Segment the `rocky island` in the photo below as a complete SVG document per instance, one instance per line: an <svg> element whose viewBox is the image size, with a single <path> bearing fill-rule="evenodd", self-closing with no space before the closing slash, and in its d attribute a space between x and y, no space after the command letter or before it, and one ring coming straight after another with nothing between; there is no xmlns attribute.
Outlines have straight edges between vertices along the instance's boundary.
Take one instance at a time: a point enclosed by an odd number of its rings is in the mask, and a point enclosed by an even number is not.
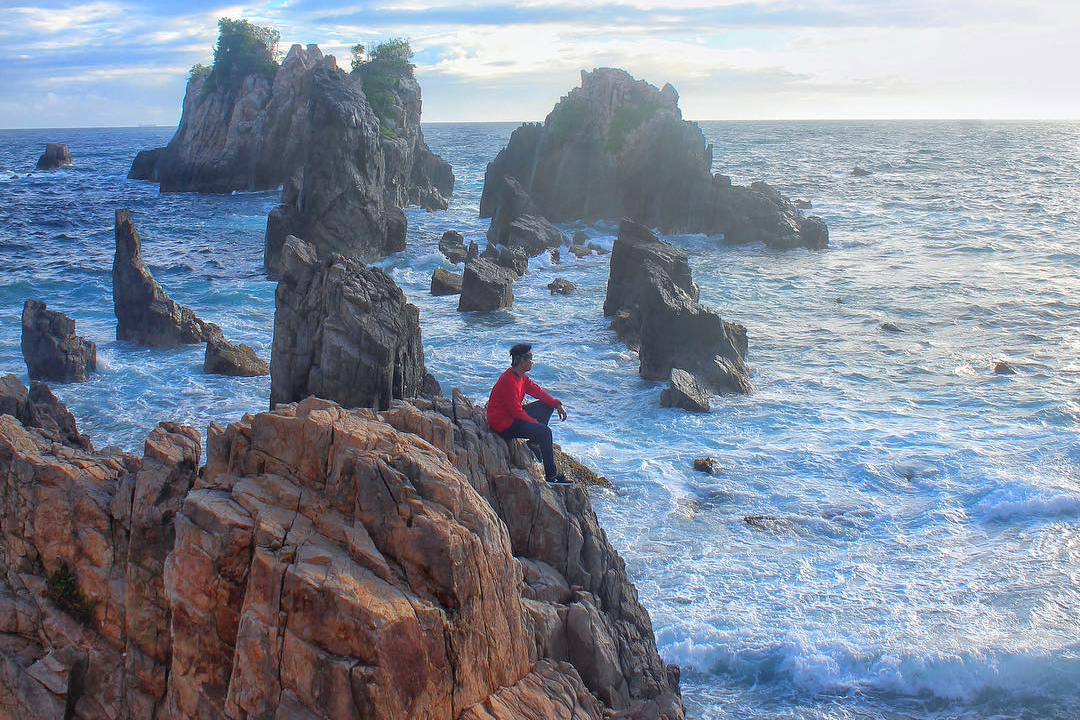
<svg viewBox="0 0 1080 720"><path fill-rule="evenodd" d="M491 240L503 237L510 224L505 206L528 207L526 200L549 222L562 222L630 219L665 233L683 232L721 235L730 243L762 242L773 248L823 248L829 243L826 222L815 216L805 217L792 201L764 182L756 182L747 187L734 185L728 176L712 173L713 151L696 123L683 120L676 90L668 83L661 90L618 69L602 68L582 73L581 85L559 101L542 124L528 123L515 130L508 144L487 167L480 207L480 217L492 217Z"/></svg>

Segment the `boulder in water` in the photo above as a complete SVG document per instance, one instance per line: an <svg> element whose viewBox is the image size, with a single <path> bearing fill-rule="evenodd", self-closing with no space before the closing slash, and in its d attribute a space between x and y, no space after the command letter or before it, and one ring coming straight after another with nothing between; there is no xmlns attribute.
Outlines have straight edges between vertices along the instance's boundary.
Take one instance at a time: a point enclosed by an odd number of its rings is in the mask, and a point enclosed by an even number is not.
<svg viewBox="0 0 1080 720"><path fill-rule="evenodd" d="M462 283L462 290L458 307L458 311L489 311L512 306L513 302L513 272L502 267L483 256L466 263Z"/></svg>
<svg viewBox="0 0 1080 720"><path fill-rule="evenodd" d="M209 342L216 339L223 340L223 333L218 325L204 321L197 317L192 310L173 301L145 267L141 251L141 240L128 209L118 209L115 213L114 231L116 244L112 271L114 310L117 320L117 339L151 347L162 347Z"/></svg>
<svg viewBox="0 0 1080 720"><path fill-rule="evenodd" d="M559 277L547 285L547 287L552 295L558 294L567 295L573 293L576 289L576 285L570 281L564 278Z"/></svg>
<svg viewBox="0 0 1080 720"><path fill-rule="evenodd" d="M515 277L523 277L528 271L528 264L529 258L524 249L518 246L508 247L489 244L482 255L496 264L514 273Z"/></svg>
<svg viewBox="0 0 1080 720"><path fill-rule="evenodd" d="M433 272L431 280L430 294L434 296L443 296L460 294L462 289L462 274L450 272L442 268L436 268Z"/></svg>
<svg viewBox="0 0 1080 720"><path fill-rule="evenodd" d="M556 248L565 243L565 237L556 227L546 220L535 206L528 194L515 178L508 176L502 179L501 194L487 233L488 243L501 245L511 248L521 248L530 257L538 256L550 248Z"/></svg>
<svg viewBox="0 0 1080 720"><path fill-rule="evenodd" d="M1016 369L1012 364L1004 360L999 360L994 363L993 372L1000 375L1004 374L1009 375L1016 374Z"/></svg>
<svg viewBox="0 0 1080 720"><path fill-rule="evenodd" d="M851 174L852 176L857 177L863 177L867 176L871 174L871 172L859 166L855 166Z"/></svg>
<svg viewBox="0 0 1080 720"><path fill-rule="evenodd" d="M464 244L464 236L459 232L450 230L445 232L439 241L438 246L439 250L450 262L455 264L465 262L468 252Z"/></svg>
<svg viewBox="0 0 1080 720"><path fill-rule="evenodd" d="M258 356L250 346L242 343L231 343L223 337L211 338L207 343L203 369L204 373L232 376L241 376L246 377L267 375L270 371L269 364Z"/></svg>
<svg viewBox="0 0 1080 720"><path fill-rule="evenodd" d="M660 403L661 407L668 407L679 408L699 412L708 412L710 392L700 384L692 374L678 368L672 368L670 376L670 385L661 392Z"/></svg>
<svg viewBox="0 0 1080 720"><path fill-rule="evenodd" d="M713 457L703 457L694 459L693 464L694 470L712 475L718 467L718 462Z"/></svg>
<svg viewBox="0 0 1080 720"><path fill-rule="evenodd" d="M39 158L36 165L36 170L54 170L59 168L73 166L72 158L67 143L47 143L45 151Z"/></svg>
<svg viewBox="0 0 1080 720"><path fill-rule="evenodd" d="M96 344L76 335L76 324L73 319L60 312L48 310L46 302L30 299L25 301L22 316L22 330L21 347L31 380L52 380L62 382L84 382L88 374L96 370Z"/></svg>
<svg viewBox="0 0 1080 720"><path fill-rule="evenodd" d="M884 322L880 324L880 329L885 332L894 333L900 333L904 332L902 328L898 325L892 322Z"/></svg>

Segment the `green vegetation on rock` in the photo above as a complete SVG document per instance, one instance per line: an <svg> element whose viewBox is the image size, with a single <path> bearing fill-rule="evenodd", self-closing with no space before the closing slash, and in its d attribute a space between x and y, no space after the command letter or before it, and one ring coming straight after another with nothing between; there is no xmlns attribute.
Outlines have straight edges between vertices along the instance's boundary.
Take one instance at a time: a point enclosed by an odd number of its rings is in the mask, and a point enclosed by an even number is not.
<svg viewBox="0 0 1080 720"><path fill-rule="evenodd" d="M274 28L257 26L244 19L236 20L221 18L218 23L219 29L218 41L214 50L214 63L207 76L206 90L210 91L220 88L230 90L236 90L246 76L253 74L261 75L271 80L279 69L277 45L280 40L280 33ZM196 70L205 67L198 65L192 68L192 77L196 77Z"/></svg>
<svg viewBox="0 0 1080 720"><path fill-rule="evenodd" d="M77 577L66 562L62 562L56 569L47 575L45 595L62 609L74 616L86 626L91 623L96 602L88 599L80 590Z"/></svg>
<svg viewBox="0 0 1080 720"><path fill-rule="evenodd" d="M586 99L573 95L569 95L558 103L554 111L550 124L550 131L553 138L556 142L562 142L581 129L584 123L587 107Z"/></svg>
<svg viewBox="0 0 1080 720"><path fill-rule="evenodd" d="M630 133L654 115L658 106L650 104L623 105L615 112L609 124L607 136L607 151L613 154L618 154L623 148Z"/></svg>
<svg viewBox="0 0 1080 720"><path fill-rule="evenodd" d="M394 139L398 137L395 130L396 120L394 110L396 99L394 88L401 77L411 74L414 67L412 63L413 53L408 40L401 38L395 38L376 45L370 52L367 61L363 60L365 48L360 44L352 47L352 72L360 77L363 83L364 92L372 108L380 121L380 130L383 138Z"/></svg>

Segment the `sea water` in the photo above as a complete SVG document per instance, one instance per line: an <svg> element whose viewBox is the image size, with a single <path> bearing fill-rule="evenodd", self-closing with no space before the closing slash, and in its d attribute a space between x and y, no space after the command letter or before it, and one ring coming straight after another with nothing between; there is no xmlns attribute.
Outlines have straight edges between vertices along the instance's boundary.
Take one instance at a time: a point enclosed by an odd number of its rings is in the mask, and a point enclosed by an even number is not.
<svg viewBox="0 0 1080 720"><path fill-rule="evenodd" d="M686 252L703 301L748 329L753 393L714 399L710 414L659 408L660 384L639 378L637 357L617 340L602 312L609 256L536 258L514 288L514 307L493 313L457 313L457 298L428 295L432 269L450 266L435 245L450 228L483 245L487 222L476 217L485 166L506 143L513 124L425 125L430 146L454 165L457 192L448 212L408 211L408 249L379 263L420 308L427 365L442 382L482 402L516 341L534 344L534 379L564 401L570 419L555 425L556 440L615 482L616 491L594 493L596 511L649 609L662 657L681 666L688 717L760 720L826 718L1060 720L1080 718L1080 390L1080 124L1061 123L941 122L736 122L701 124L715 151L715 169L742 183L763 179L812 206L830 224L831 246L825 251L773 251L759 245L732 247L702 234L666 237ZM172 129L0 130L0 371L26 375L19 347L21 304L33 296L76 318L80 334L98 343L99 371L88 383L53 386L98 446L113 444L138 452L147 431L164 418L204 426L268 407L269 379L203 375L203 346L154 351L115 341L111 280L113 210L131 207L149 267L173 298L270 357L275 287L262 273L263 231L278 193L159 194L155 185L125 179L136 151L166 143ZM56 172L28 174L47 141L68 141L76 165ZM565 225L610 248L616 227ZM575 295L553 297L545 286L558 275L578 285ZM720 463L712 476L693 471L691 460L708 454ZM994 375L997 360L1013 363L1016 375ZM903 333L882 332L882 322L896 323ZM873 174L853 178L856 164Z"/></svg>

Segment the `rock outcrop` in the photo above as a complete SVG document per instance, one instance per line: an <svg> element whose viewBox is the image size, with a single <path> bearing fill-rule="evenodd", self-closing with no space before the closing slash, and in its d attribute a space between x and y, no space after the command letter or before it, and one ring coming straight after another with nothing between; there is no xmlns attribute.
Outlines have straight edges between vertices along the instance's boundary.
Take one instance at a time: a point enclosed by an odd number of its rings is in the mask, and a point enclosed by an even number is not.
<svg viewBox="0 0 1080 720"><path fill-rule="evenodd" d="M524 276L528 271L529 256L523 248L519 246L508 247L494 244L488 244L481 256L491 261L497 265L513 273L516 278Z"/></svg>
<svg viewBox="0 0 1080 720"><path fill-rule="evenodd" d="M114 310L117 320L117 339L151 347L168 347L183 344L194 344L224 338L220 326L200 320L189 308L181 306L171 299L145 266L141 250L141 239L128 210L119 208L115 213L114 231L116 246L112 271Z"/></svg>
<svg viewBox="0 0 1080 720"><path fill-rule="evenodd" d="M96 344L77 335L75 320L60 312L48 310L46 302L29 298L23 305L21 347L30 380L52 380L62 382L84 382L88 374L96 370L97 358Z"/></svg>
<svg viewBox="0 0 1080 720"><path fill-rule="evenodd" d="M619 557L600 528L584 487L547 487L523 442L507 443L487 429L484 412L457 393L452 400L399 402L387 412L351 411L315 398L209 429L207 464L201 469L198 431L166 422L149 433L142 458L113 451L92 452L61 447L7 415L0 416L0 621L0 698L11 716L48 720L116 720L134 718L429 718L436 720L683 718L676 667L664 666L656 651L651 624Z"/></svg>
<svg viewBox="0 0 1080 720"><path fill-rule="evenodd" d="M564 278L559 277L547 285L547 287L552 295L558 294L567 295L571 294L576 291L576 285L570 281Z"/></svg>
<svg viewBox="0 0 1080 720"><path fill-rule="evenodd" d="M686 253L659 239L648 229L631 221L622 221L612 254L604 310L605 316L614 317L613 326L629 345L638 347L641 377L652 380L669 380L673 367L691 372L704 385L716 391L748 392L750 387L744 359L747 351L745 326L724 320L717 313L698 302L698 288L692 279Z"/></svg>
<svg viewBox="0 0 1080 720"><path fill-rule="evenodd" d="M671 372L669 386L662 391L660 397L660 406L678 408L698 412L708 412L710 408L709 403L710 392L703 387L692 374L678 368L673 368Z"/></svg>
<svg viewBox="0 0 1080 720"><path fill-rule="evenodd" d="M513 302L513 287L514 273L484 257L479 257L466 263L463 275L461 294L458 307L458 311L489 311L512 306Z"/></svg>
<svg viewBox="0 0 1080 720"><path fill-rule="evenodd" d="M495 198L492 202L494 209L487 234L489 244L497 244L512 248L520 248L530 257L541 255L549 249L558 248L567 241L564 235L546 219L517 180L509 175L499 179L499 184L495 191Z"/></svg>
<svg viewBox="0 0 1080 720"><path fill-rule="evenodd" d="M207 342L203 369L204 373L232 376L260 376L269 374L270 368L267 362L259 357L251 347L243 343L231 343L223 337L213 338Z"/></svg>
<svg viewBox="0 0 1080 720"><path fill-rule="evenodd" d="M436 268L433 272L430 289L431 296L443 296L461 294L463 278L461 274L450 272L442 268Z"/></svg>
<svg viewBox="0 0 1080 720"><path fill-rule="evenodd" d="M282 257L282 276L277 288L271 367L271 406L300 400L311 395L333 400L347 407L387 408L392 400L420 395L427 374L424 365L418 308L406 302L404 294L385 272L338 254L321 260L312 245L294 237L288 238Z"/></svg>
<svg viewBox="0 0 1080 720"><path fill-rule="evenodd" d="M68 145L65 143L47 143L45 151L39 158L36 164L35 170L52 170L72 166L72 159Z"/></svg>
<svg viewBox="0 0 1080 720"><path fill-rule="evenodd" d="M455 264L464 262L469 252L464 244L464 237L459 231L447 230L441 237L438 243L438 247L440 251L450 262Z"/></svg>
<svg viewBox="0 0 1080 720"><path fill-rule="evenodd" d="M46 439L74 448L91 449L92 445L88 437L78 432L76 421L73 415L51 390L48 385L42 382L32 382L29 392L16 375L9 374L0 377L0 415L11 415L25 427L37 429Z"/></svg>
<svg viewBox="0 0 1080 720"><path fill-rule="evenodd" d="M696 124L683 120L674 88L667 84L661 90L618 69L602 68L589 72L582 71L582 83L559 102L542 124L526 124L515 130L506 148L488 165L480 208L481 217L493 217L492 229L504 225L495 221L517 195L506 193L506 178L516 178L540 215L553 222L620 220L625 217L665 232L697 232L723 235L728 242L762 242L773 247L822 247L824 220L810 225L797 207L763 182L746 187L734 186L726 175L712 174L713 150Z"/></svg>

